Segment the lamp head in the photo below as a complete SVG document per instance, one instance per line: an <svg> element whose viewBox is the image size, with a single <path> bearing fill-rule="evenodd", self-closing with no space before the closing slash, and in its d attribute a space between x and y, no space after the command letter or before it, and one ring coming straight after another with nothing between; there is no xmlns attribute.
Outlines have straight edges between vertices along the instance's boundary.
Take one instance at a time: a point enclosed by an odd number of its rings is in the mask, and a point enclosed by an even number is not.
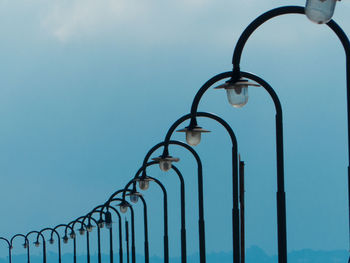
<svg viewBox="0 0 350 263"><path fill-rule="evenodd" d="M140 197L141 196L143 195L135 190L137 189L133 189L129 194L127 194L129 197L131 202L133 203L137 203Z"/></svg>
<svg viewBox="0 0 350 263"><path fill-rule="evenodd" d="M71 239L74 239L76 236L75 232L72 230L69 235Z"/></svg>
<svg viewBox="0 0 350 263"><path fill-rule="evenodd" d="M61 239L63 239L63 243L67 244L69 239L67 235L66 235Z"/></svg>
<svg viewBox="0 0 350 263"><path fill-rule="evenodd" d="M313 22L318 24L322 24L326 23L330 21L334 13L335 7L337 0L307 0L306 2L305 9L305 13L308 19L309 19Z"/></svg>
<svg viewBox="0 0 350 263"><path fill-rule="evenodd" d="M48 240L50 244L54 244L54 239L52 237Z"/></svg>
<svg viewBox="0 0 350 263"><path fill-rule="evenodd" d="M81 228L78 230L80 235L84 235L85 234L85 230L82 225Z"/></svg>
<svg viewBox="0 0 350 263"><path fill-rule="evenodd" d="M246 79L241 78L237 81L234 81L231 77L231 79L220 85L214 88L215 89L225 89L227 93L227 97L229 102L232 106L236 108L240 108L244 106L248 101L248 87L251 86L255 86L257 87L261 85L251 82Z"/></svg>
<svg viewBox="0 0 350 263"><path fill-rule="evenodd" d="M105 221L106 227L107 229L111 229L112 227L112 216L110 212L108 210L105 214Z"/></svg>
<svg viewBox="0 0 350 263"><path fill-rule="evenodd" d="M102 218L100 218L97 222L99 228L104 228L104 222Z"/></svg>
<svg viewBox="0 0 350 263"><path fill-rule="evenodd" d="M25 249L28 248L28 244L26 240L24 244L23 245L23 246Z"/></svg>
<svg viewBox="0 0 350 263"><path fill-rule="evenodd" d="M137 179L139 184L139 187L140 189L145 191L146 190L150 187L149 186L150 181L151 181L153 180L149 178L145 175L142 176Z"/></svg>
<svg viewBox="0 0 350 263"><path fill-rule="evenodd" d="M120 207L120 211L123 213L126 213L128 209L128 208L130 205L130 204L124 201L122 201L118 206Z"/></svg>
<svg viewBox="0 0 350 263"><path fill-rule="evenodd" d="M35 247L39 247L40 246L40 242L38 240L34 242Z"/></svg>
<svg viewBox="0 0 350 263"><path fill-rule="evenodd" d="M208 130L206 130L198 126L192 127L188 126L183 129L177 130L177 132L185 132L186 134L186 142L191 146L195 146L199 144L201 140L201 134L211 132Z"/></svg>
<svg viewBox="0 0 350 263"><path fill-rule="evenodd" d="M171 156L158 156L160 157L152 158L153 161L159 162L159 166L162 171L166 172L170 170L173 162L177 162L181 159L177 158L175 158Z"/></svg>
<svg viewBox="0 0 350 263"><path fill-rule="evenodd" d="M92 232L93 228L93 224L92 226L91 222L89 222L86 228L88 232Z"/></svg>

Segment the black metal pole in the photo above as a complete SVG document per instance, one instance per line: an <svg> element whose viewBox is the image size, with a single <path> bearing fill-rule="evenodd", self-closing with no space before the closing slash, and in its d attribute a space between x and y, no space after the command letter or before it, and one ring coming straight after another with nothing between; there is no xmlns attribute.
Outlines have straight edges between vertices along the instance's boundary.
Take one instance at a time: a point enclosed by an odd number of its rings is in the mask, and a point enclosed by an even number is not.
<svg viewBox="0 0 350 263"><path fill-rule="evenodd" d="M144 222L144 238L145 236L144 245L145 259L145 263L149 263L149 250L148 233L148 220L147 209L147 205L143 196L140 196L140 198L143 204Z"/></svg>
<svg viewBox="0 0 350 263"><path fill-rule="evenodd" d="M110 263L113 263L113 239L112 226L109 230L110 246Z"/></svg>
<svg viewBox="0 0 350 263"><path fill-rule="evenodd" d="M123 253L122 238L122 222L120 219L118 223L119 231L119 262L122 263L123 263Z"/></svg>
<svg viewBox="0 0 350 263"><path fill-rule="evenodd" d="M244 171L244 162L240 160L239 161L239 172L240 192L240 217L241 229L240 227L241 233L241 263L245 263L245 200Z"/></svg>
<svg viewBox="0 0 350 263"><path fill-rule="evenodd" d="M126 241L127 255L127 263L130 263L129 250L129 231L128 222L129 221L125 220L126 237Z"/></svg>
<svg viewBox="0 0 350 263"><path fill-rule="evenodd" d="M12 258L11 251L11 247L9 247L9 263L12 263Z"/></svg>

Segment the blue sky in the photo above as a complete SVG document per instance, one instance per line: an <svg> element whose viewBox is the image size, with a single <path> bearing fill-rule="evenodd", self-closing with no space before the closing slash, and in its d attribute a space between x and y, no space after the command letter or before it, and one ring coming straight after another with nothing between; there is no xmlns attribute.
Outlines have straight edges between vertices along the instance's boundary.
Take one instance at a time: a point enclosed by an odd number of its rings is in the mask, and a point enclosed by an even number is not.
<svg viewBox="0 0 350 263"><path fill-rule="evenodd" d="M140 2L117 0L34 1L27 0L19 2L0 0L1 75L0 82L0 169L2 181L0 192L2 216L1 235L6 236L67 222L89 211L106 200L112 192L121 188L135 174L149 148L162 140L167 130L174 121L188 112L195 93L206 80L221 72L230 70L233 48L241 32L256 16L272 8L285 5L285 1L246 0L242 1L182 0L170 2L151 0ZM253 72L268 81L278 93L284 110L285 167L287 203L288 247L290 251L306 248L321 250L348 249L348 220L347 216L345 60L342 48L335 36L327 27L313 24L301 15L289 15L267 23L250 39L243 54L241 69ZM249 103L243 109L234 109L227 103L224 92L210 90L202 99L200 110L216 113L230 123L238 138L239 150L246 165L246 193L247 247L257 245L270 254L276 254L276 246L274 110L271 100L263 91L251 88ZM230 144L224 130L211 122L201 120L199 124L214 132L204 135L201 144L196 149L204 162L205 202L208 252L230 251ZM188 246L189 254L198 252L195 163L185 151L172 148L171 154L182 159L178 165L186 179ZM156 167L150 170L150 176L161 178L169 192L170 255L179 255L179 207L178 182L175 176L162 173ZM162 232L161 193L153 184L145 195L149 204L151 248L151 254L162 255ZM350 32L349 3L343 1L338 3L334 18L346 32ZM137 236L138 251L142 252L142 236ZM141 218L137 216L137 230L142 231ZM287 4L304 5L304 1L295 0ZM182 134L176 134L174 138L183 140Z"/></svg>

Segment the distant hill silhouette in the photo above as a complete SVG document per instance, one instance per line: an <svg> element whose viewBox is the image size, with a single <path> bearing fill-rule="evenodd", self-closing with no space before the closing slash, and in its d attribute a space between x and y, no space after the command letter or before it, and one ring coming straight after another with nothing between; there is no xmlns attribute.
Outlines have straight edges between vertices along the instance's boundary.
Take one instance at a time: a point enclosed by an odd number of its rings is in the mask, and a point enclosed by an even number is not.
<svg viewBox="0 0 350 263"><path fill-rule="evenodd" d="M346 250L322 251L317 251L309 249L302 250L294 251L288 254L288 263L348 263L348 254ZM277 263L277 256L269 256L260 248L256 246L248 247L246 254L246 263ZM232 253L221 252L219 253L212 253L207 255L207 263L232 263ZM27 263L26 254L21 254L12 256L12 263ZM57 254L48 251L47 258L47 263L58 263L58 259ZM62 257L62 263L73 263L73 258L72 254L64 254ZM188 255L188 263L199 262L199 258L198 253L194 255ZM31 255L31 263L42 263L42 256L35 255ZM163 263L162 258L153 256L151 256L150 261L152 263ZM77 255L77 263L85 263L87 260L85 255ZM102 258L102 263L109 263L109 255L103 253ZM97 263L97 254L91 254L91 263ZM181 261L179 257L175 258L171 258L170 263L180 263ZM137 262L144 262L143 256L137 254ZM0 258L0 263L8 263L8 258ZM116 253L114 256L114 262L119 263L119 258ZM126 262L126 255L124 255L124 262Z"/></svg>

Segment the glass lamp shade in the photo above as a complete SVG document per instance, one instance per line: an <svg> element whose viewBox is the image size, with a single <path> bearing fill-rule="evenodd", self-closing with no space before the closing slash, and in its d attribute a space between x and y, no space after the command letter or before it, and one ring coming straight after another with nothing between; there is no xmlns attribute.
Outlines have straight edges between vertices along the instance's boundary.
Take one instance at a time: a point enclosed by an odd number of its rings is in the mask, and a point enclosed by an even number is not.
<svg viewBox="0 0 350 263"><path fill-rule="evenodd" d="M27 243L24 243L23 246L25 249L29 246L28 245Z"/></svg>
<svg viewBox="0 0 350 263"><path fill-rule="evenodd" d="M211 131L209 131L197 126L198 127L192 127L194 128L187 127L183 129L177 130L177 132L185 132L186 134L186 142L191 146L195 146L199 144L201 140L201 133L207 133Z"/></svg>
<svg viewBox="0 0 350 263"><path fill-rule="evenodd" d="M130 194L130 198L129 196L131 202L133 203L137 203L139 199L139 195L132 193L134 194Z"/></svg>
<svg viewBox="0 0 350 263"><path fill-rule="evenodd" d="M248 85L243 86L237 87L230 89L226 89L227 95L228 100L231 105L236 108L240 108L247 104L248 100Z"/></svg>
<svg viewBox="0 0 350 263"><path fill-rule="evenodd" d="M106 227L107 229L111 229L112 227L112 222L108 222L107 224L106 222Z"/></svg>
<svg viewBox="0 0 350 263"><path fill-rule="evenodd" d="M86 234L85 233L85 229L84 228L80 228L79 230L79 234L82 235Z"/></svg>
<svg viewBox="0 0 350 263"><path fill-rule="evenodd" d="M140 179L139 182L139 186L141 190L147 190L149 187L149 180L145 179Z"/></svg>
<svg viewBox="0 0 350 263"><path fill-rule="evenodd" d="M189 145L194 146L198 145L200 143L201 139L201 133L200 131L192 130L187 130L186 133L186 141Z"/></svg>
<svg viewBox="0 0 350 263"><path fill-rule="evenodd" d="M98 223L98 227L100 228L104 228L104 224L103 220L99 220Z"/></svg>
<svg viewBox="0 0 350 263"><path fill-rule="evenodd" d="M165 172L169 171L171 169L172 165L172 161L168 160L164 159L166 160L161 160L159 163L160 169Z"/></svg>
<svg viewBox="0 0 350 263"><path fill-rule="evenodd" d="M122 205L124 204L120 205L120 210L122 213L126 213L128 209L128 206L126 205Z"/></svg>
<svg viewBox="0 0 350 263"><path fill-rule="evenodd" d="M323 24L329 22L333 16L336 3L337 0L308 0L306 1L305 12L306 16L313 22L317 23L318 24Z"/></svg>
<svg viewBox="0 0 350 263"><path fill-rule="evenodd" d="M174 158L170 156L164 157L162 156L158 156L160 157L152 158L152 160L159 162L159 166L161 170L165 172L169 171L172 167L172 162L177 162L181 159L178 158Z"/></svg>
<svg viewBox="0 0 350 263"><path fill-rule="evenodd" d="M93 226L89 223L87 226L87 230L88 232L92 232L93 228Z"/></svg>
<svg viewBox="0 0 350 263"><path fill-rule="evenodd" d="M261 86L255 83L251 82L250 82L246 79L240 79L235 82L231 79L223 84L216 87L213 89L225 89L226 91L228 100L231 105L236 108L240 108L247 104L248 100L248 87L251 86L257 86L255 87Z"/></svg>
<svg viewBox="0 0 350 263"><path fill-rule="evenodd" d="M69 237L65 236L63 238L63 243L67 244L68 242L68 238Z"/></svg>
<svg viewBox="0 0 350 263"><path fill-rule="evenodd" d="M50 238L49 241L50 244L54 244L54 239L52 238Z"/></svg>
<svg viewBox="0 0 350 263"><path fill-rule="evenodd" d="M40 242L39 241L35 241L37 242L34 242L35 247L39 247L40 246Z"/></svg>
<svg viewBox="0 0 350 263"><path fill-rule="evenodd" d="M70 238L73 239L76 237L75 231L74 233L73 230L70 234Z"/></svg>

